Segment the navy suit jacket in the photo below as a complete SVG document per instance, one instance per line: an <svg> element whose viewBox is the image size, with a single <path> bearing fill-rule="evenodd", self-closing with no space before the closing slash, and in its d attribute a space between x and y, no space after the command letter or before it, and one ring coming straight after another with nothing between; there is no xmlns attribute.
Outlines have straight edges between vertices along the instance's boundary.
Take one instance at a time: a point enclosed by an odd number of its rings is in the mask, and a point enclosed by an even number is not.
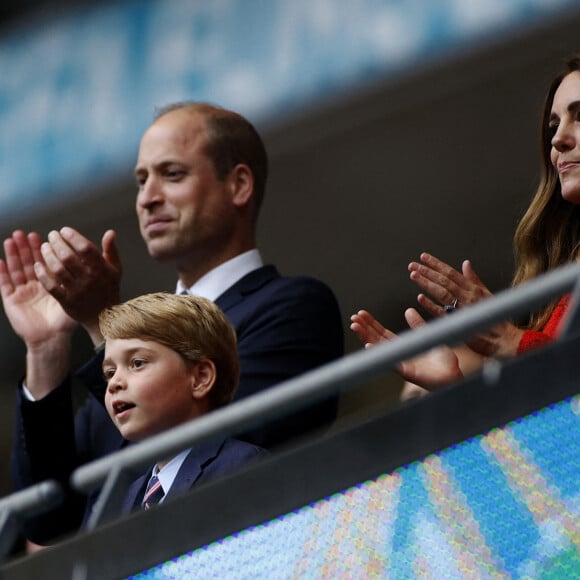
<svg viewBox="0 0 580 580"><path fill-rule="evenodd" d="M193 448L186 457L179 470L171 487L166 493L164 501L168 500L189 491L193 486L208 482L219 477L233 472L240 467L264 457L268 454L266 450L243 441L231 438L224 438ZM153 466L131 483L121 506L121 513L126 514L142 508L141 507L147 484L151 476ZM85 523L94 504L93 500L86 508Z"/></svg>
<svg viewBox="0 0 580 580"><path fill-rule="evenodd" d="M248 396L331 361L342 355L344 346L343 328L338 304L332 291L320 281L307 277L282 277L274 266L264 266L248 274L221 295L216 301L236 329L241 372L240 381L235 400ZM24 400L19 391L12 459L12 477L17 490L49 478L55 479L66 487L72 472L78 466L117 450L126 444L110 420L102 403L105 390L101 369L102 355L93 358L79 373L92 393L73 419L70 379L42 400L32 403ZM314 406L242 435L245 439L261 447L270 448L330 425L336 416L337 396ZM64 508L35 520L27 527L26 534L31 540L42 543L79 527L84 511L83 499L69 492Z"/></svg>

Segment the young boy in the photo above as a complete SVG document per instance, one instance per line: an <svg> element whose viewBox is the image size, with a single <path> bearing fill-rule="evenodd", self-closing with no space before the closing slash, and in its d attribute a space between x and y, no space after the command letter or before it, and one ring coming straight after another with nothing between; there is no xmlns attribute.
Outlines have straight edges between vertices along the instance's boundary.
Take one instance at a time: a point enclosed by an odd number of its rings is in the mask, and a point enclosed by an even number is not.
<svg viewBox="0 0 580 580"><path fill-rule="evenodd" d="M136 442L196 418L231 401L238 383L239 366L235 331L219 308L212 302L199 297L154 292L104 310L99 317L100 328L106 342L103 370L107 385L105 404L110 417L125 439ZM184 492L196 484L233 470L247 461L266 454L265 450L240 440L226 438L189 449L166 461L161 461L131 485L122 510L124 514L141 507L149 508L155 497L163 499Z"/></svg>

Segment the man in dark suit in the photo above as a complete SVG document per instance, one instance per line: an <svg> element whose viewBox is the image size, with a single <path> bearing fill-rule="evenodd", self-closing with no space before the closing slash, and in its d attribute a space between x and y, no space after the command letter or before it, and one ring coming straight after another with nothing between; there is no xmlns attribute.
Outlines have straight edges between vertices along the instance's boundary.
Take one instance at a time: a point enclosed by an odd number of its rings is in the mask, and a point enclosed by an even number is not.
<svg viewBox="0 0 580 580"><path fill-rule="evenodd" d="M323 283L307 277L282 277L273 266L264 265L256 244L256 228L267 177L267 157L261 138L249 122L236 113L206 104L186 103L163 108L142 138L135 173L138 185L136 206L141 232L152 259L174 265L178 273L177 292L189 292L215 301L224 311L237 331L241 369L237 400L337 358L343 354L343 328L335 296ZM98 312L119 300L121 268L113 231L104 232L101 250L75 230L67 227L51 232L43 244L37 234L17 231L4 244L6 260L0 262L0 283L5 310L14 329L27 345L27 364L25 381L19 390L12 470L17 489L51 477L66 485L71 472L81 464L116 450L124 443L110 423L102 405L103 385L100 375L101 352L82 371L94 396L89 397L72 424L69 418L72 406L69 376L71 338L77 323L84 327L99 352L102 339L98 325ZM337 402L334 398L245 435L249 441L270 448L329 425L335 417ZM27 533L40 544L77 526L82 509L72 505L61 510L60 517L40 519ZM48 465L42 458L58 449L60 456ZM70 494L69 503L83 501Z"/></svg>

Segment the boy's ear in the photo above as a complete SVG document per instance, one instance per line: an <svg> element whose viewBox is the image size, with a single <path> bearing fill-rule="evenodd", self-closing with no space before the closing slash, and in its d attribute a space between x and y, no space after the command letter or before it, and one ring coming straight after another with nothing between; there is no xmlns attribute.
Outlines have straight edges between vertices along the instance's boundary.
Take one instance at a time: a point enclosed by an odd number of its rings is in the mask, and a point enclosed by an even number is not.
<svg viewBox="0 0 580 580"><path fill-rule="evenodd" d="M192 394L195 399L202 399L207 396L213 387L216 381L217 375L215 364L210 360L206 359L195 363L192 370Z"/></svg>

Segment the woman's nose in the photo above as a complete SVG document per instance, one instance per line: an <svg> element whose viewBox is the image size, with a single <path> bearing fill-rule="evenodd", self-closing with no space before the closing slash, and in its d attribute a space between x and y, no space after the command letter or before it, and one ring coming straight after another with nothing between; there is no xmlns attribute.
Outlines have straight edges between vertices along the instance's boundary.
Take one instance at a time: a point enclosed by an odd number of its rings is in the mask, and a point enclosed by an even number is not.
<svg viewBox="0 0 580 580"><path fill-rule="evenodd" d="M557 129L552 139L551 143L554 148L560 152L566 151L572 149L576 144L574 134L566 124L560 124Z"/></svg>

